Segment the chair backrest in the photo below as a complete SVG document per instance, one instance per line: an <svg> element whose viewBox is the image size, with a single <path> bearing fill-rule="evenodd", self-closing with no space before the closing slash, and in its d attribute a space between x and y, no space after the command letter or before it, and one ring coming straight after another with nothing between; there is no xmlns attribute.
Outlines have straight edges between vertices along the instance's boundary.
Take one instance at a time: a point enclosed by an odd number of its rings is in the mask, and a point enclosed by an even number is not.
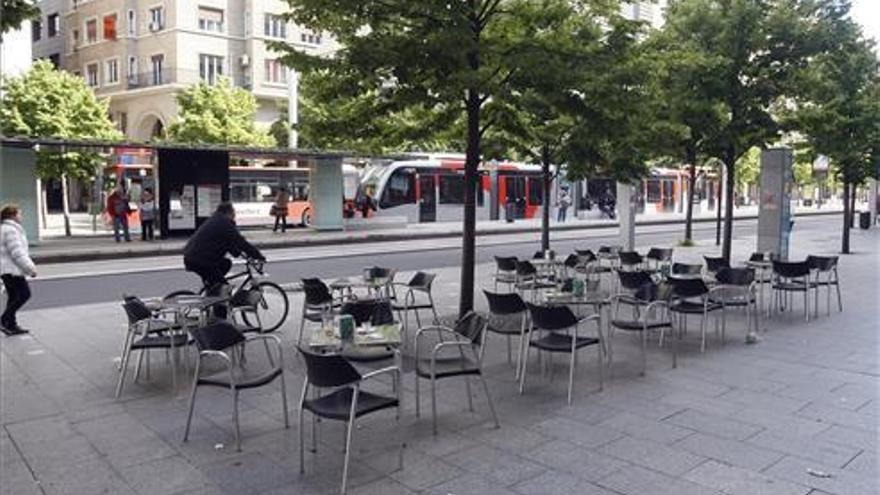
<svg viewBox="0 0 880 495"><path fill-rule="evenodd" d="M340 309L340 314L351 315L354 319L357 325L361 325L368 321L374 325L381 325L390 324L394 322L393 314L390 302L385 300L367 299L358 300L346 302Z"/></svg>
<svg viewBox="0 0 880 495"><path fill-rule="evenodd" d="M422 289L430 291L432 285L436 275L420 271L415 273L408 283L409 288L415 288ZM514 267L515 270L515 264Z"/></svg>
<svg viewBox="0 0 880 495"><path fill-rule="evenodd" d="M765 256L763 252L755 252L750 255L749 261L756 262L760 262L765 260Z"/></svg>
<svg viewBox="0 0 880 495"><path fill-rule="evenodd" d="M495 256L496 266L499 271L512 272L516 270L517 261L517 257L509 257Z"/></svg>
<svg viewBox="0 0 880 495"><path fill-rule="evenodd" d="M672 274L700 274L702 271L702 265L698 264L673 263L671 270Z"/></svg>
<svg viewBox="0 0 880 495"><path fill-rule="evenodd" d="M657 261L671 261L673 254L673 248L661 248L651 247L645 258Z"/></svg>
<svg viewBox="0 0 880 495"><path fill-rule="evenodd" d="M221 351L244 341L245 337L236 327L225 321L217 321L208 325L190 330L190 332L197 346L200 351L208 350Z"/></svg>
<svg viewBox="0 0 880 495"><path fill-rule="evenodd" d="M306 365L306 372L309 384L319 387L338 387L351 384L361 380L361 375L348 360L338 354L317 354L298 346L297 348L303 357Z"/></svg>
<svg viewBox="0 0 880 495"><path fill-rule="evenodd" d="M618 271L619 280L622 287L628 290L637 290L642 286L653 282L650 273L643 271Z"/></svg>
<svg viewBox="0 0 880 495"><path fill-rule="evenodd" d="M779 261L773 260L773 270L775 274L785 278L796 278L808 276L810 272L810 266L807 261L797 262L791 262Z"/></svg>
<svg viewBox="0 0 880 495"><path fill-rule="evenodd" d="M126 313L129 324L133 325L141 321L151 318L152 313L142 300L134 296L124 296L124 300L122 305Z"/></svg>
<svg viewBox="0 0 880 495"><path fill-rule="evenodd" d="M517 261L516 270L518 275L523 276L530 276L536 274L536 269L532 263L526 260Z"/></svg>
<svg viewBox="0 0 880 495"><path fill-rule="evenodd" d="M364 270L368 274L368 279L390 278L393 274L393 269L374 266Z"/></svg>
<svg viewBox="0 0 880 495"><path fill-rule="evenodd" d="M564 265L569 268L576 268L580 263L580 257L576 254L569 254L564 261Z"/></svg>
<svg viewBox="0 0 880 495"><path fill-rule="evenodd" d="M636 300L647 304L659 300L668 300L673 294L674 288L670 283L662 282L658 284L652 281L651 281L640 286L640 287L630 296Z"/></svg>
<svg viewBox="0 0 880 495"><path fill-rule="evenodd" d="M744 286L750 285L755 279L755 271L750 268L738 268L724 267L716 273L716 279L719 283L727 285Z"/></svg>
<svg viewBox="0 0 880 495"><path fill-rule="evenodd" d="M526 303L531 315L532 321L535 327L542 330L552 331L565 329L577 325L578 319L568 306L545 306Z"/></svg>
<svg viewBox="0 0 880 495"><path fill-rule="evenodd" d="M596 256L591 249L586 249L584 250L578 249L575 250L576 254L581 257L585 263L589 263L596 260Z"/></svg>
<svg viewBox="0 0 880 495"><path fill-rule="evenodd" d="M711 272L717 272L722 269L730 267L728 260L722 257L716 257L704 256L705 261L707 270Z"/></svg>
<svg viewBox="0 0 880 495"><path fill-rule="evenodd" d="M532 260L533 259L543 259L544 257L544 251L536 251L537 252L534 252Z"/></svg>
<svg viewBox="0 0 880 495"><path fill-rule="evenodd" d="M601 246L598 250L599 253L606 254L614 255L622 251L622 247L617 245L613 245L609 246L607 245L605 246Z"/></svg>
<svg viewBox="0 0 880 495"><path fill-rule="evenodd" d="M457 321L453 329L458 334L476 344L480 344L483 333L484 332L488 322L484 317L472 311L470 311Z"/></svg>
<svg viewBox="0 0 880 495"><path fill-rule="evenodd" d="M506 315L519 314L528 310L519 294L515 293L495 293L484 290L484 293L487 299L490 313L496 315Z"/></svg>
<svg viewBox="0 0 880 495"><path fill-rule="evenodd" d="M310 305L318 305L330 303L332 302L332 295L328 287L324 282L317 278L305 278L301 280L305 297L306 303Z"/></svg>
<svg viewBox="0 0 880 495"><path fill-rule="evenodd" d="M815 269L823 272L831 270L835 268L838 262L838 256L821 256L809 255L806 260L811 269Z"/></svg>
<svg viewBox="0 0 880 495"><path fill-rule="evenodd" d="M705 295L709 292L709 288L703 280L699 278L693 279L673 279L671 282L673 290L673 294L681 298L691 298Z"/></svg>
<svg viewBox="0 0 880 495"><path fill-rule="evenodd" d="M622 251L617 254L622 265L635 265L639 264L643 262L643 258L638 252L634 251Z"/></svg>

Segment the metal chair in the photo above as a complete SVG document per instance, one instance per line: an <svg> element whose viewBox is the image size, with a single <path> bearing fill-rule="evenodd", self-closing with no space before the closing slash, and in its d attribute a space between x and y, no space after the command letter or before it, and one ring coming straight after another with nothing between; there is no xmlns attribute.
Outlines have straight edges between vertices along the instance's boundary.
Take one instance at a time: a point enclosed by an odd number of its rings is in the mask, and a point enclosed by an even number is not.
<svg viewBox="0 0 880 495"><path fill-rule="evenodd" d="M753 326L754 322L754 333L758 332L758 323L757 319L758 313L756 291L755 271L750 268L733 268L727 267L720 270L716 275L717 284L714 288L714 294L710 300L723 305L725 309L729 307L741 307L745 308L747 323L747 335L752 335ZM726 319L726 310L721 316Z"/></svg>
<svg viewBox="0 0 880 495"><path fill-rule="evenodd" d="M806 321L809 321L809 293L811 286L810 278L811 272L810 264L806 261L800 262L788 262L773 260L773 269L774 279L771 286L774 293L774 307L776 311L785 311L785 303L783 300L783 295L787 296L789 305L791 307L791 294L794 292L802 292L804 295L804 312Z"/></svg>
<svg viewBox="0 0 880 495"><path fill-rule="evenodd" d="M149 351L153 349L163 349L171 355L172 367L172 386L176 388L178 349L187 346L190 339L178 324L159 318L157 313L150 310L141 299L134 296L125 296L122 305L127 317L128 323L122 350L115 396L119 398L122 392L130 358L133 351L140 351L135 373L135 380L139 377L142 363L146 357L146 374L149 379L150 366Z"/></svg>
<svg viewBox="0 0 880 495"><path fill-rule="evenodd" d="M639 270L642 266L644 262L642 255L635 251L620 251L618 254L618 264L619 270L630 271Z"/></svg>
<svg viewBox="0 0 880 495"><path fill-rule="evenodd" d="M662 272L664 266L668 267L672 264L673 254L673 248L661 248L651 247L645 257L647 268Z"/></svg>
<svg viewBox="0 0 880 495"><path fill-rule="evenodd" d="M230 311L230 321L238 330L244 334L259 333L269 333L264 330L259 313L259 307L262 301L262 293L257 289L236 292L229 301ZM273 363L273 357L267 340L262 340L271 366Z"/></svg>
<svg viewBox="0 0 880 495"><path fill-rule="evenodd" d="M396 300L395 284L394 281L397 273L397 269L374 266L364 269L364 278L367 280L381 280L385 283L378 285L371 289L374 297L392 300Z"/></svg>
<svg viewBox="0 0 880 495"><path fill-rule="evenodd" d="M438 324L438 318L432 294L432 285L437 275L419 271L405 284L394 284L405 289L404 299L402 305L398 303L394 305L394 310L403 315L404 329L408 329L408 317L409 311L413 311L415 315L417 326L421 327L419 311L430 309L433 315L433 323ZM421 294L427 298L427 301L417 301L417 294Z"/></svg>
<svg viewBox="0 0 880 495"><path fill-rule="evenodd" d="M526 349L523 359L520 377L520 395L524 391L528 360L528 350L532 348L549 353L570 353L568 392L568 403L571 404L573 387L574 373L577 361L577 350L588 346L596 345L598 352L598 360L601 391L604 384L604 352L601 343L601 328L599 324L599 315L595 314L579 318L566 306L542 306L526 303L530 313L533 324L532 337L528 340ZM577 331L581 323L589 320L596 321L598 337L581 337Z"/></svg>
<svg viewBox="0 0 880 495"><path fill-rule="evenodd" d="M496 268L494 276L495 292L498 292L498 284L506 284L509 291L514 290L517 280L516 266L518 261L516 257L507 257L495 256Z"/></svg>
<svg viewBox="0 0 880 495"><path fill-rule="evenodd" d="M421 378L429 379L431 384L432 425L433 433L437 435L436 380L446 378L461 376L465 378L469 409L474 410L469 377L474 375L479 377L484 389L496 429L500 426L489 389L482 372L482 352L478 352L477 347L482 348L485 344L487 320L474 312L468 312L465 316L458 320L452 328L440 325L431 326L420 329L416 334L415 353L415 381L416 415L420 417L420 391L419 384ZM423 357L420 350L424 341L433 334L438 340L434 342L429 357ZM456 350L459 352L443 352L448 350ZM444 340L450 336L453 340Z"/></svg>
<svg viewBox="0 0 880 495"><path fill-rule="evenodd" d="M189 409L183 441L187 442L194 410L197 391L200 386L211 386L229 389L233 399L233 419L235 434L236 449L241 452L241 440L239 414L239 393L243 390L262 387L280 378L280 384L285 428L289 428L289 421L284 372L283 347L280 339L274 334L260 334L247 337L228 322L220 321L195 329L190 331L199 350L199 355L195 367L194 380L189 402ZM272 360L273 364L267 369L255 369L251 365L243 366L242 361L244 343L262 340L273 343L277 354ZM214 357L225 364L225 370L201 377L202 361Z"/></svg>
<svg viewBox="0 0 880 495"><path fill-rule="evenodd" d="M299 334L297 342L298 344L302 342L303 334L306 321L320 323L332 313L334 309L339 307L339 303L334 298L329 288L324 282L317 278L303 278L302 283L304 298Z"/></svg>
<svg viewBox="0 0 880 495"><path fill-rule="evenodd" d="M640 375L644 376L646 371L646 358L647 336L650 331L660 331L662 336L666 329L672 330L672 323L668 310L668 304L672 289L669 284L663 283L659 285L654 283L650 278L639 284L637 288L628 294L619 294L611 297L611 304L613 309L608 340L609 367L612 360L611 345L614 329L640 333L642 365ZM622 286L638 283L637 277L632 277L625 285L623 277L645 272L620 272ZM620 305L626 305L632 307L632 316L628 319L620 316ZM677 367L677 343L673 335L673 368Z"/></svg>
<svg viewBox="0 0 880 495"><path fill-rule="evenodd" d="M338 313L352 316L357 326L361 326L368 322L374 325L385 325L394 323L391 303L384 299L361 299L344 302ZM351 361L360 362L373 362L387 360L395 357L395 349L379 346L347 346L342 350L342 355Z"/></svg>
<svg viewBox="0 0 880 495"><path fill-rule="evenodd" d="M316 418L322 418L346 422L345 451L342 476L341 493L346 494L349 467L356 419L372 413L391 408L396 408L395 419L399 421L401 412L400 387L400 368L396 366L382 368L363 375L342 356L337 354L317 354L298 347L306 365L306 375L299 405L299 425L300 473L305 474L304 421L304 412L309 411L313 416L312 439L312 452L317 452L317 429ZM375 378L390 373L395 383L396 397L389 397L362 390L362 385ZM399 468L402 468L404 444L402 442L398 460ZM316 390L311 399L307 398L312 387ZM333 389L323 394L322 389Z"/></svg>
<svg viewBox="0 0 880 495"><path fill-rule="evenodd" d="M716 289L710 289L700 277L693 279L672 279L672 294L675 298L669 305L669 311L676 315L680 335L684 334L687 324L687 315L701 315L701 352L705 352L706 342L706 321L710 313L724 309L722 304L711 301ZM724 337L722 328L722 341ZM716 320L716 331L718 329Z"/></svg>
<svg viewBox="0 0 880 495"><path fill-rule="evenodd" d="M512 365L512 336L519 336L519 342L514 376L519 377L526 335L529 331L528 316L528 309L521 297L515 293L494 293L484 290L489 308L490 320L486 330L490 332L505 336L507 341L507 362Z"/></svg>
<svg viewBox="0 0 880 495"><path fill-rule="evenodd" d="M672 264L671 269L671 273L675 275L694 275L702 273L703 267L701 264L697 264L677 263L677 262Z"/></svg>
<svg viewBox="0 0 880 495"><path fill-rule="evenodd" d="M531 291L531 299L536 300L538 291L545 289L556 288L556 282L540 275L534 265L530 262L526 260L517 261L517 279L516 288L518 292L522 294L527 291Z"/></svg>
<svg viewBox="0 0 880 495"><path fill-rule="evenodd" d="M730 268L729 261L723 257L716 257L704 256L706 268L707 275L714 277L717 273L726 268Z"/></svg>
<svg viewBox="0 0 880 495"><path fill-rule="evenodd" d="M594 281L597 285L601 283L601 276L604 274L609 274L613 272L613 268L601 264L595 253L588 249L583 250L577 249L575 251L579 257L583 267L583 271L588 281Z"/></svg>
<svg viewBox="0 0 880 495"><path fill-rule="evenodd" d="M838 256L815 256L811 255L806 258L808 264L815 274L815 278L811 284L815 292L814 316L818 317L819 295L819 287L826 287L826 309L827 315L830 315L831 299L831 290L833 285L836 291L839 311L843 310L839 276L838 271Z"/></svg>

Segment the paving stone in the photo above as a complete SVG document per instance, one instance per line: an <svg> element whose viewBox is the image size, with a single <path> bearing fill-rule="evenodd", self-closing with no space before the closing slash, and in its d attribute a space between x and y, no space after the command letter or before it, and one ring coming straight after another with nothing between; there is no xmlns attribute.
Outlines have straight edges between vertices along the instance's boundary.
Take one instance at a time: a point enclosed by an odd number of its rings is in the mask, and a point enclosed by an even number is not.
<svg viewBox="0 0 880 495"><path fill-rule="evenodd" d="M428 489L423 493L433 495L466 495L470 494L491 495L517 495L515 492L499 484L496 480L487 478L472 474L467 474Z"/></svg>
<svg viewBox="0 0 880 495"><path fill-rule="evenodd" d="M685 480L668 476L651 470L638 467L616 472L598 481L597 484L614 492L626 495L721 495L720 491Z"/></svg>
<svg viewBox="0 0 880 495"><path fill-rule="evenodd" d="M41 495L40 483L34 477L24 461L5 457L0 459L0 493L4 494L25 495Z"/></svg>
<svg viewBox="0 0 880 495"><path fill-rule="evenodd" d="M743 440L750 437L763 430L763 428L738 421L729 418L695 410L687 410L674 415L664 420L664 422L671 423L692 430L727 438L738 440Z"/></svg>
<svg viewBox="0 0 880 495"><path fill-rule="evenodd" d="M838 408L830 405L819 403L810 403L795 413L799 416L832 424L868 430L875 432L880 432L880 417L874 414L867 413Z"/></svg>
<svg viewBox="0 0 880 495"><path fill-rule="evenodd" d="M608 443L623 436L621 432L600 425L596 426L586 424L560 417L555 417L546 420L534 426L534 430L545 436L565 440L583 447L592 448L600 446Z"/></svg>
<svg viewBox="0 0 880 495"><path fill-rule="evenodd" d="M588 481L595 481L617 471L630 467L630 465L609 455L598 453L561 440L553 440L521 455L557 472L565 472Z"/></svg>
<svg viewBox="0 0 880 495"><path fill-rule="evenodd" d="M838 467L843 467L859 453L860 449L845 446L816 439L805 439L793 437L786 437L767 432L763 432L749 439L749 443L773 450L819 462L823 464Z"/></svg>
<svg viewBox="0 0 880 495"><path fill-rule="evenodd" d="M162 439L144 426L144 425L127 414L111 415L77 423L75 427L90 443L116 467L123 467L152 460L175 455L178 452Z"/></svg>
<svg viewBox="0 0 880 495"><path fill-rule="evenodd" d="M268 458L257 453L245 453L210 466L205 466L202 470L206 478L229 493L238 494L258 494L291 481L295 475L289 470L281 467Z"/></svg>
<svg viewBox="0 0 880 495"><path fill-rule="evenodd" d="M172 495L184 492L207 489L210 482L186 459L179 456L161 458L126 467L119 471L122 476L137 493L155 495Z"/></svg>
<svg viewBox="0 0 880 495"><path fill-rule="evenodd" d="M603 422L598 426L611 428L625 433L632 437L645 439L666 444L670 444L682 439L692 434L693 431L676 426L673 424L651 420L634 414L624 413Z"/></svg>
<svg viewBox="0 0 880 495"><path fill-rule="evenodd" d="M101 459L90 459L77 463L65 463L48 472L38 475L38 479L41 483L41 487L47 495L135 495L135 493L129 486L111 467L107 462Z"/></svg>
<svg viewBox="0 0 880 495"><path fill-rule="evenodd" d="M640 465L660 472L675 476L679 476L706 460L705 458L685 451L647 440L637 439L629 437L624 437L597 449L600 453L610 455L634 464Z"/></svg>
<svg viewBox="0 0 880 495"><path fill-rule="evenodd" d="M833 425L814 436L815 439L853 447L861 449L875 450L880 449L880 444L878 444L878 435L870 431L836 425Z"/></svg>
<svg viewBox="0 0 880 495"><path fill-rule="evenodd" d="M402 470L398 470L398 452L392 452L366 458L364 462L381 473L385 473L397 482L412 490L419 491L452 479L465 474L464 470L444 460L434 456L430 456L407 448L404 453L404 466Z"/></svg>
<svg viewBox="0 0 880 495"><path fill-rule="evenodd" d="M449 455L444 458L447 462L467 471L492 479L504 486L509 486L534 477L545 471L544 467L527 459L488 447L479 446Z"/></svg>
<svg viewBox="0 0 880 495"><path fill-rule="evenodd" d="M513 491L525 495L568 495L572 494L585 495L613 495L613 493L603 488L584 481L581 479L567 474L559 473L546 473L535 478L520 483L512 487Z"/></svg>
<svg viewBox="0 0 880 495"><path fill-rule="evenodd" d="M749 470L731 466L715 461L709 461L698 466L684 475L685 479L701 485L713 488L730 495L805 495L810 492L811 488L780 480Z"/></svg>
<svg viewBox="0 0 880 495"><path fill-rule="evenodd" d="M874 450L864 450L849 463L844 467L845 471L849 471L880 480L880 454Z"/></svg>
<svg viewBox="0 0 880 495"><path fill-rule="evenodd" d="M674 446L695 454L713 459L739 467L759 471L773 464L783 457L782 453L737 441L698 433L683 440Z"/></svg>
<svg viewBox="0 0 880 495"><path fill-rule="evenodd" d="M770 393L757 392L741 389L735 389L719 397L720 399L747 404L751 407L767 409L778 412L791 413L797 411L806 405L810 401L799 399L793 399Z"/></svg>
<svg viewBox="0 0 880 495"><path fill-rule="evenodd" d="M794 457L786 457L766 470L763 474L821 490L831 494L840 495L877 495L877 478L866 476L827 466L812 461ZM812 476L810 472L827 474L831 477Z"/></svg>
<svg viewBox="0 0 880 495"><path fill-rule="evenodd" d="M731 419L762 427L777 434L801 437L812 437L829 428L829 424L811 419L805 418L790 414L777 413L760 409L747 408L729 416Z"/></svg>

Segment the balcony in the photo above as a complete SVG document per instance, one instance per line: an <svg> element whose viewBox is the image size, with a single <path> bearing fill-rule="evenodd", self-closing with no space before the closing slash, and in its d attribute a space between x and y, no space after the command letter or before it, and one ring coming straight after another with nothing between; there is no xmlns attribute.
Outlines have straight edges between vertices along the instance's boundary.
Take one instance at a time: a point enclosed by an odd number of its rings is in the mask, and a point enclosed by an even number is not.
<svg viewBox="0 0 880 495"><path fill-rule="evenodd" d="M161 71L153 71L137 73L126 78L125 83L126 89L130 90L157 87L165 85L178 83L187 85L196 84L203 81L199 71L190 69L180 69L163 67ZM215 76L215 81L221 77L229 79L233 86L240 87L246 89L251 89L251 77L246 74L238 73L230 75Z"/></svg>

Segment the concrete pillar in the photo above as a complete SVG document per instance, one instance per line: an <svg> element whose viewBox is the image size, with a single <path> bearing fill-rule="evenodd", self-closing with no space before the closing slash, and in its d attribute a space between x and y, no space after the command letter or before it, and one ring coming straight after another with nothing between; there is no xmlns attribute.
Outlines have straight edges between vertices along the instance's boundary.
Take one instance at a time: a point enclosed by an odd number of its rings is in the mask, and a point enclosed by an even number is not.
<svg viewBox="0 0 880 495"><path fill-rule="evenodd" d="M625 251L630 251L634 250L635 236L635 213L636 209L633 203L636 196L633 189L634 185L618 182L616 186L616 201L617 217L619 224L619 243Z"/></svg>
<svg viewBox="0 0 880 495"><path fill-rule="evenodd" d="M314 159L309 162L310 175L309 188L309 194L311 205L311 226L317 230L322 231L343 230L343 183L342 158L334 158Z"/></svg>
<svg viewBox="0 0 880 495"><path fill-rule="evenodd" d="M878 191L878 180L874 179L868 179L868 195L869 209L872 222L872 226L877 224L877 217L878 211L877 207Z"/></svg>
<svg viewBox="0 0 880 495"><path fill-rule="evenodd" d="M31 148L23 148L1 147L0 152L0 205L9 203L18 205L23 215L23 225L30 244L37 244L39 240L39 208L36 175L36 154Z"/></svg>
<svg viewBox="0 0 880 495"><path fill-rule="evenodd" d="M793 153L791 149L784 148L762 150L761 155L761 170L760 179L761 183L758 226L757 251L775 253L781 260L787 260L791 226L790 222L791 216L790 198L793 179Z"/></svg>

